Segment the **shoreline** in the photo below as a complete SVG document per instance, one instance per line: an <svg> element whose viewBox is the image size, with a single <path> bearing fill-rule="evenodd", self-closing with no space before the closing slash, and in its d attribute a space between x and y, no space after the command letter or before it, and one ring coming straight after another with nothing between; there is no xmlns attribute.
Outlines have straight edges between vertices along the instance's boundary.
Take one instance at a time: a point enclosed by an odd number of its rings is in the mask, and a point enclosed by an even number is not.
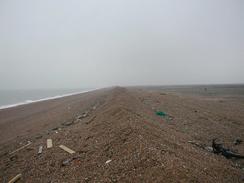
<svg viewBox="0 0 244 183"><path fill-rule="evenodd" d="M4 109L7 109L16 107L25 105L39 102L51 100L57 99L70 96L81 94L97 90L99 90L99 88L97 88L95 89L82 91L82 92L67 93L67 94L52 96L53 97L48 97L35 100L28 100L28 99L23 102L21 102L13 104L9 104L0 106L0 111Z"/></svg>
<svg viewBox="0 0 244 183"><path fill-rule="evenodd" d="M79 179L84 182L94 182L98 180L109 182L107 178L111 177L119 182L132 181L140 183L142 179L148 182L154 181L153 177L162 182L176 182L180 180L199 182L203 180L207 182L239 182L242 174L243 160L227 159L204 149L211 146L212 139L217 138L226 147L237 150L239 154L244 155L244 146L227 142L233 142L237 139L244 139L243 126L244 115L243 110L244 103L239 98L222 100L216 99L207 100L203 97L180 96L166 93L160 88L153 90L149 89L127 88L116 87L114 88L107 88L52 100L44 101L0 111L0 182L10 179L20 173L23 175L23 182L40 182L40 176L43 182L74 182ZM74 151L76 155L70 155L58 147L62 144ZM165 118L155 114L155 110L164 112L169 116ZM47 139L52 139L53 148L47 149ZM26 145L31 140L31 145L26 148L16 151ZM44 147L42 153L38 155L38 150L40 146ZM196 142L196 146L188 142ZM233 164L241 165L234 167Z"/></svg>
<svg viewBox="0 0 244 183"><path fill-rule="evenodd" d="M95 89L91 91L85 91L81 93L62 96L63 97L57 97L52 99L48 99L40 101L17 106L3 109L0 110L0 144L4 143L10 140L16 139L16 137L25 137L34 135L50 129L54 128L62 123L73 119L76 115L90 107L91 104L94 105L97 103L97 98L103 94L106 90L100 89Z"/></svg>

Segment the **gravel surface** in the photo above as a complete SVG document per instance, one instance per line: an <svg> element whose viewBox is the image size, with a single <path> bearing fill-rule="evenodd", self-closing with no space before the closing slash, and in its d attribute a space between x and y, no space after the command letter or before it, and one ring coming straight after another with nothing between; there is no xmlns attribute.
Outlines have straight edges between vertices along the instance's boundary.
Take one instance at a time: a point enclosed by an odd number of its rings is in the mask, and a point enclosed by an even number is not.
<svg viewBox="0 0 244 183"><path fill-rule="evenodd" d="M224 182L228 183L235 182L244 182L244 160L229 159L211 152L211 145L212 139L216 138L226 146L241 154L244 154L244 144L234 145L234 141L238 138L244 140L244 102L235 98L226 98L202 96L188 96L163 92L159 89L123 88L118 87L105 89L59 99L36 103L0 111L0 182L7 182L21 172L22 178L17 182L183 182ZM74 151L74 154L69 154L58 146L64 145ZM48 150L46 146L47 139L52 139L53 147ZM10 153L29 143L28 141L32 142L28 146L14 153ZM165 112L166 116L155 115L157 111ZM42 153L38 154L39 146L43 146Z"/></svg>

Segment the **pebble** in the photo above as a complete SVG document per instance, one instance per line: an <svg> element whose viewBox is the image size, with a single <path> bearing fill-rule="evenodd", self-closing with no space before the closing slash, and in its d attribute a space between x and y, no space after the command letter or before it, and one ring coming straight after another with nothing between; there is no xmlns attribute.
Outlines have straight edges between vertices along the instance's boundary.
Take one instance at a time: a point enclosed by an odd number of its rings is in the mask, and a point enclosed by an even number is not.
<svg viewBox="0 0 244 183"><path fill-rule="evenodd" d="M211 147L205 147L205 150L210 151L208 152L213 152L213 148Z"/></svg>
<svg viewBox="0 0 244 183"><path fill-rule="evenodd" d="M38 154L41 154L43 149L43 146L39 146Z"/></svg>
<svg viewBox="0 0 244 183"><path fill-rule="evenodd" d="M62 162L62 166L66 166L70 164L70 162L74 159L70 158L68 159L67 159Z"/></svg>
<svg viewBox="0 0 244 183"><path fill-rule="evenodd" d="M42 137L42 135L38 135L34 138L37 139L41 139Z"/></svg>
<svg viewBox="0 0 244 183"><path fill-rule="evenodd" d="M107 164L111 162L113 160L107 160L105 163Z"/></svg>

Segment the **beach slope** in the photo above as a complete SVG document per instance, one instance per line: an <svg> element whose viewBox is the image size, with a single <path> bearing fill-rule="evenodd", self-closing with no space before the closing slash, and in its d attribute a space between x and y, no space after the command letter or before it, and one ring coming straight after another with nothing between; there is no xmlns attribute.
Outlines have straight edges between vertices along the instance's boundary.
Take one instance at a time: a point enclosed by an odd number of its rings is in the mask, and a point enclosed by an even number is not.
<svg viewBox="0 0 244 183"><path fill-rule="evenodd" d="M6 182L18 174L23 174L19 182L227 182L243 182L243 160L232 160L211 152L212 139L217 138L230 148L235 149L239 154L244 154L244 144L236 145L232 144L236 138L244 139L244 103L237 98L233 98L183 95L164 92L160 89L151 90L147 88L125 88L117 87L85 93L53 100L40 102L3 110L0 111L0 182ZM53 148L46 148L47 139L52 139ZM71 154L60 147L61 144L71 150ZM42 152L38 154L39 146L43 147ZM18 149L29 143L29 145L19 150Z"/></svg>

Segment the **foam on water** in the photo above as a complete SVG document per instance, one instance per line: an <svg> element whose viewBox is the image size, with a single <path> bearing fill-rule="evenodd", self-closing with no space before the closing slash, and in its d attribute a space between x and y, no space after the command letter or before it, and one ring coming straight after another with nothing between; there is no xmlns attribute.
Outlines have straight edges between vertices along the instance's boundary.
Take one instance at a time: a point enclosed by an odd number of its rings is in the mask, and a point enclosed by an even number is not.
<svg viewBox="0 0 244 183"><path fill-rule="evenodd" d="M0 110L3 109L15 107L28 104L33 103L44 101L56 99L69 96L80 94L85 93L96 90L98 89L94 89L92 90L88 90L80 92L68 93L69 94L57 95L52 97L48 97L36 100L26 100L26 101L13 104L0 106Z"/></svg>

